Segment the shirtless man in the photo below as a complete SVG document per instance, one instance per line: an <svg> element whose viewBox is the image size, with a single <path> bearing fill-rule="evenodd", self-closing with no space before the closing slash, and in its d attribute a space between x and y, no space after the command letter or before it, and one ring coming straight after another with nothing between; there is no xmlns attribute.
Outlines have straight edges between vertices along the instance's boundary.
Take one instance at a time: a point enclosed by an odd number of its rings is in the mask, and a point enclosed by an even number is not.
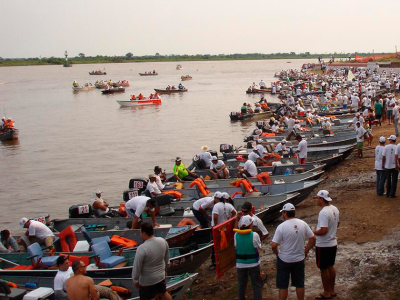
<svg viewBox="0 0 400 300"><path fill-rule="evenodd" d="M78 260L72 264L72 269L75 275L71 277L66 281L66 287L67 293L69 300L100 300L96 289L95 288L93 279L84 275L86 274L86 266L82 261Z"/></svg>
<svg viewBox="0 0 400 300"><path fill-rule="evenodd" d="M66 282L66 289L69 300L98 300L102 298L113 300L121 300L121 298L109 288L103 286L95 285L93 279L83 275L86 275L86 267L83 261L78 260L72 263L72 269L74 273L74 276L71 276Z"/></svg>

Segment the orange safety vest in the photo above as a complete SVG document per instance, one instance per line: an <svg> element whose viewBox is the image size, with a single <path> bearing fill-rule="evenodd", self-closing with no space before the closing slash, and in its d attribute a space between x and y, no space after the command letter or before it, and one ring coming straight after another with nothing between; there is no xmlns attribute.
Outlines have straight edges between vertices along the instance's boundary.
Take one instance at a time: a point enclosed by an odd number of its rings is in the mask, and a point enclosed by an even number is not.
<svg viewBox="0 0 400 300"><path fill-rule="evenodd" d="M235 185L235 187L240 187L240 186L242 183L244 187L248 193L257 192L258 190L252 185L250 181L246 179L241 179L243 180L239 180Z"/></svg>
<svg viewBox="0 0 400 300"><path fill-rule="evenodd" d="M72 228L71 226L68 226L58 234L59 239L62 251L65 252L72 252L75 247L77 243L77 239L75 233ZM69 245L67 242L67 237L69 240Z"/></svg>
<svg viewBox="0 0 400 300"><path fill-rule="evenodd" d="M268 172L264 172L262 173L256 175L258 176L256 176L259 181L263 184L272 184L272 181Z"/></svg>
<svg viewBox="0 0 400 300"><path fill-rule="evenodd" d="M210 193L202 179L198 178L191 182L190 187L194 187L192 186L197 185L198 188L205 198L209 193Z"/></svg>

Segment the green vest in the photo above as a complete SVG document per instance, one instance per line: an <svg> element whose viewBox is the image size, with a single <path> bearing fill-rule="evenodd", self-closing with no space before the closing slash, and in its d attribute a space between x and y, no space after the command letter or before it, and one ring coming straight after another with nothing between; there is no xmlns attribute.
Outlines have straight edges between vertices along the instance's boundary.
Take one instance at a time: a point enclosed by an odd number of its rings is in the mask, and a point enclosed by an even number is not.
<svg viewBox="0 0 400 300"><path fill-rule="evenodd" d="M259 258L259 254L257 249L254 247L253 242L253 236L254 232L249 232L251 233L245 234L236 233L235 237L236 239L236 262L239 263L246 264L250 264L258 262Z"/></svg>

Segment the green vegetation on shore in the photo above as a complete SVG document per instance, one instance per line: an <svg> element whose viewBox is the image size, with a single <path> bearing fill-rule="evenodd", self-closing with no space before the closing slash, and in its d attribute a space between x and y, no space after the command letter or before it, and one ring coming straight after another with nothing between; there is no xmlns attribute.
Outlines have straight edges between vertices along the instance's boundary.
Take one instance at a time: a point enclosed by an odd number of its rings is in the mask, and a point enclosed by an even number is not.
<svg viewBox="0 0 400 300"><path fill-rule="evenodd" d="M325 61L329 60L333 54L336 59L347 59L349 54L328 53L330 54L312 54L308 52L297 54L294 51L289 53L281 53L263 54L259 53L239 54L226 54L212 55L208 54L186 55L161 55L157 53L155 55L135 56L131 53L128 53L124 56L105 56L99 55L91 57L81 53L77 56L69 59L70 64L93 64L116 63L149 62L170 62L193 61L211 61L234 60L259 60L282 59L316 59L321 56ZM52 57L48 58L8 58L6 59L0 58L0 66L19 66L42 65L64 65L65 59L63 58ZM372 53L356 53L359 55L369 55Z"/></svg>

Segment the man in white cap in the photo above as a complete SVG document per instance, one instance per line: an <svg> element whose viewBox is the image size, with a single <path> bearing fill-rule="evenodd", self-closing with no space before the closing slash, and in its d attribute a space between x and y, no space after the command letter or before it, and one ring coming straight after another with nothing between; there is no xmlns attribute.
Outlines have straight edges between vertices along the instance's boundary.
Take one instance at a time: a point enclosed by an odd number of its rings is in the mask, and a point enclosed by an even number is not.
<svg viewBox="0 0 400 300"><path fill-rule="evenodd" d="M395 105L396 101L394 100L392 95L390 93L389 95L389 99L387 103L387 118L389 122L388 125L391 125L393 121L393 109Z"/></svg>
<svg viewBox="0 0 400 300"><path fill-rule="evenodd" d="M363 127L365 121L363 117L359 115L361 114L357 112L355 115L355 116L350 122L347 128L351 127L354 123L354 128L357 129L356 124L358 122L360 122L360 126Z"/></svg>
<svg viewBox="0 0 400 300"><path fill-rule="evenodd" d="M161 192L156 182L156 178L157 178L155 174L150 174L149 176L149 180L146 189L151 197L155 197L156 196L161 195Z"/></svg>
<svg viewBox="0 0 400 300"><path fill-rule="evenodd" d="M277 267L276 284L279 291L279 299L283 300L287 299L289 282L290 276L292 285L296 288L297 299L304 299L305 291L304 287L305 271L304 261L309 251L315 244L315 237L308 224L305 222L295 217L295 208L291 203L287 203L283 207L281 211L284 222L279 225L276 230L272 242L272 250L277 257ZM305 248L304 243L305 239L309 239Z"/></svg>
<svg viewBox="0 0 400 300"><path fill-rule="evenodd" d="M242 156L244 164L244 166L238 166L238 178L242 178L243 176L243 174L249 177L254 177L258 174L257 167L254 162L248 159L248 155L246 154Z"/></svg>
<svg viewBox="0 0 400 300"><path fill-rule="evenodd" d="M359 158L363 158L363 152L364 136L366 132L366 131L359 121L357 121L356 124L356 133L357 151L358 149L357 157Z"/></svg>
<svg viewBox="0 0 400 300"><path fill-rule="evenodd" d="M98 189L93 192L93 194L94 194L91 202L91 206L98 216L102 216L106 215L109 211L109 204L104 200L101 198L102 192Z"/></svg>
<svg viewBox="0 0 400 300"><path fill-rule="evenodd" d="M325 190L320 190L317 194L317 203L322 209L319 214L317 228L313 231L316 237L316 263L321 272L321 277L324 291L317 297L314 299L331 299L332 297L336 297L335 286L336 271L334 267L337 249L337 242L336 233L339 226L339 210L334 206L330 204L332 200L329 196L329 192Z"/></svg>
<svg viewBox="0 0 400 300"><path fill-rule="evenodd" d="M194 215L199 222L202 228L209 228L210 226L211 216L207 215L207 210L212 210L215 204L219 202L220 199L213 196L214 197L205 197L195 201L193 204L192 210Z"/></svg>
<svg viewBox="0 0 400 300"><path fill-rule="evenodd" d="M249 202L244 202L242 206L241 211L237 212L236 217L234 228L240 228L240 221L243 216L248 216L252 217L252 223L253 221L252 227L253 231L255 231L259 234L261 242L269 236L269 232L268 232L260 218L253 214L252 209L253 209L253 205Z"/></svg>
<svg viewBox="0 0 400 300"><path fill-rule="evenodd" d="M235 229L234 241L236 256L236 263L238 278L238 300L245 300L246 290L249 276L250 277L253 293L253 299L258 300L262 300L262 281L260 268L259 253L262 247L259 235L252 231L246 230L252 228L253 222L252 217L248 215L241 217L239 224L239 230Z"/></svg>
<svg viewBox="0 0 400 300"><path fill-rule="evenodd" d="M248 159L252 161L257 165L255 166L263 166L266 161L266 160L261 157L258 153L258 149L257 147L253 147L253 151L248 155Z"/></svg>
<svg viewBox="0 0 400 300"><path fill-rule="evenodd" d="M143 196L138 196L133 198L126 202L125 207L126 212L128 216L132 219L132 224L131 229L139 229L141 225L142 221L142 213L147 212L150 216L153 222L154 227L159 227L159 225L155 219L155 207L157 207L157 203L156 200L149 197Z"/></svg>
<svg viewBox="0 0 400 300"><path fill-rule="evenodd" d="M198 157L204 161L206 169L208 169L210 167L211 161L212 156L210 152L207 151L209 151L209 147L205 145L204 144L201 148L202 152L198 154Z"/></svg>
<svg viewBox="0 0 400 300"><path fill-rule="evenodd" d="M210 168L210 172L212 175L213 179L228 179L229 177L229 172L226 166L222 160L217 160L219 159L215 156L212 156Z"/></svg>
<svg viewBox="0 0 400 300"><path fill-rule="evenodd" d="M27 229L26 233L21 236L22 245L26 248L32 244L36 242L47 247L51 247L50 251L53 252L54 250L53 241L54 243L54 235L52 231L44 224L40 222L22 217L19 223L21 227Z"/></svg>
<svg viewBox="0 0 400 300"><path fill-rule="evenodd" d="M296 136L296 140L299 142L298 145L296 152L298 156L298 163L300 164L304 164L306 163L307 153L307 141L303 139L301 135L299 134L297 135Z"/></svg>
<svg viewBox="0 0 400 300"><path fill-rule="evenodd" d="M383 196L384 192L385 176L385 171L382 165L383 152L385 147L385 144L386 140L384 136L379 137L379 143L380 143L375 149L375 162L376 178L377 176L376 183L376 191L378 196Z"/></svg>
<svg viewBox="0 0 400 300"><path fill-rule="evenodd" d="M284 139L279 143L278 143L274 150L274 152L281 154L283 154L283 152L287 150L286 147L286 140Z"/></svg>
<svg viewBox="0 0 400 300"><path fill-rule="evenodd" d="M263 145L262 144L263 140L262 139L258 139L256 142L257 146L256 144L256 148L258 149L258 152L257 152L260 157L263 157L264 155L265 149Z"/></svg>
<svg viewBox="0 0 400 300"><path fill-rule="evenodd" d="M323 117L321 124L321 128L325 130L330 130L332 129L332 125L331 124L326 117Z"/></svg>
<svg viewBox="0 0 400 300"><path fill-rule="evenodd" d="M389 144L385 146L382 155L382 167L385 171L386 189L386 197L395 198L397 188L398 174L399 164L398 157L399 153L395 143L396 143L396 135L392 135L388 138Z"/></svg>
<svg viewBox="0 0 400 300"><path fill-rule="evenodd" d="M353 111L357 111L359 106L359 98L357 93L354 93L351 97L351 108Z"/></svg>

